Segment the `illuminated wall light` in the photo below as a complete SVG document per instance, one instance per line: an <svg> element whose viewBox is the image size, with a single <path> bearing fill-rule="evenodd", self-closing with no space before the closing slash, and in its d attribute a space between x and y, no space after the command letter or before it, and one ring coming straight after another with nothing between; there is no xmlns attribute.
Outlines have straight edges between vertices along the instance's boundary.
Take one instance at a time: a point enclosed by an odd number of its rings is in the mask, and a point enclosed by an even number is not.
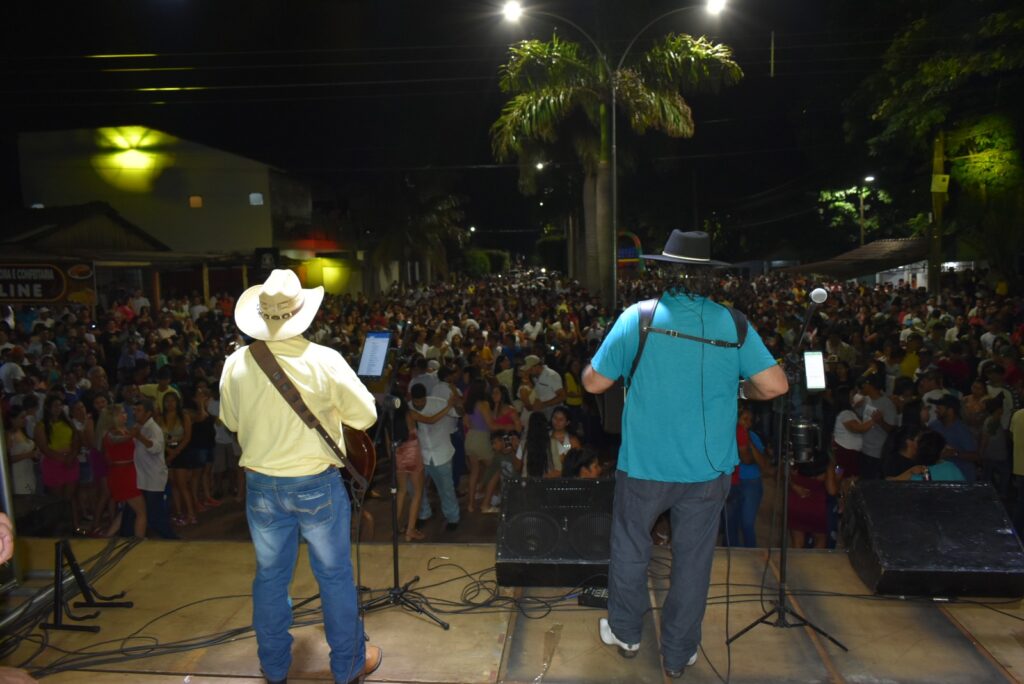
<svg viewBox="0 0 1024 684"><path fill-rule="evenodd" d="M190 195L188 198L188 203L190 208L194 209L198 209L203 207L203 197L200 195Z"/></svg>
<svg viewBox="0 0 1024 684"><path fill-rule="evenodd" d="M140 126L125 126L96 129L96 145L101 151L92 156L92 164L97 173L110 185L129 192L147 192L151 190L154 182L165 169L174 164L174 156L163 150L177 143L177 139L155 130Z"/></svg>
<svg viewBox="0 0 1024 684"><path fill-rule="evenodd" d="M264 206L264 198L263 193L258 192L249 193L249 204L252 206Z"/></svg>

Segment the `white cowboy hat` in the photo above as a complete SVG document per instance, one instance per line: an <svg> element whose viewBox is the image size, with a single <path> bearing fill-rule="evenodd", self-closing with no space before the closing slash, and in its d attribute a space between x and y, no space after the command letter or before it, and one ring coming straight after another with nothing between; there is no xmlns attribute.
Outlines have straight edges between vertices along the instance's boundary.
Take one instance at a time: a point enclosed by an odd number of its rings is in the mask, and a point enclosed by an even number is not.
<svg viewBox="0 0 1024 684"><path fill-rule="evenodd" d="M287 269L274 269L263 284L250 287L239 297L234 314L236 325L243 333L257 340L272 341L284 340L302 334L312 322L323 300L324 292L322 285L311 289L303 289L296 273Z"/></svg>

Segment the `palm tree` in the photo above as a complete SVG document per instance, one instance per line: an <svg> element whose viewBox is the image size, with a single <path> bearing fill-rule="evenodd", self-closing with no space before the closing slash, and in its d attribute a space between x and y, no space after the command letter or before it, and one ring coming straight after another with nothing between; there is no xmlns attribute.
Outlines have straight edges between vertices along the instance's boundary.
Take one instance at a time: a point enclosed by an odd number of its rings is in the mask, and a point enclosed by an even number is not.
<svg viewBox="0 0 1024 684"><path fill-rule="evenodd" d="M498 161L518 158L521 170L520 186L527 193L533 187L533 163L540 158L536 155L567 138L584 171L583 194L586 260L585 283L607 300L611 294L613 248L609 161L611 156L610 113L614 83L618 108L638 135L652 128L672 137L687 138L695 134L692 113L682 94L703 91L714 91L743 77L727 46L684 34L669 34L656 41L651 48L613 73L603 55L585 54L580 45L554 35L550 41L525 40L510 46L508 62L500 68L500 89L511 96L491 128L492 148Z"/></svg>
<svg viewBox="0 0 1024 684"><path fill-rule="evenodd" d="M434 273L446 278L448 270L447 247L450 242L460 245L466 240L467 233L461 225L464 215L462 198L437 187L419 186L406 177L379 186L353 202L350 220L364 231L372 245L371 256L373 265L378 268L397 262L399 269L399 282L406 285L409 281L409 265L416 262L422 265L422 279L429 283Z"/></svg>

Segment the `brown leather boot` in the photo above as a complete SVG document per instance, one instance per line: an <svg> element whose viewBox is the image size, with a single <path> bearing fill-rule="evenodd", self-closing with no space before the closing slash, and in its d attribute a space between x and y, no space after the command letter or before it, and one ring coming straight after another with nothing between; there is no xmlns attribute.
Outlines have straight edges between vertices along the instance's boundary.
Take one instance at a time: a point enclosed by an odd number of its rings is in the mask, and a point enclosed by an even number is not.
<svg viewBox="0 0 1024 684"><path fill-rule="evenodd" d="M382 649L374 645L367 644L365 654L365 663L362 672L355 678L351 680L348 684L361 684L365 678L374 672L380 667L383 657Z"/></svg>

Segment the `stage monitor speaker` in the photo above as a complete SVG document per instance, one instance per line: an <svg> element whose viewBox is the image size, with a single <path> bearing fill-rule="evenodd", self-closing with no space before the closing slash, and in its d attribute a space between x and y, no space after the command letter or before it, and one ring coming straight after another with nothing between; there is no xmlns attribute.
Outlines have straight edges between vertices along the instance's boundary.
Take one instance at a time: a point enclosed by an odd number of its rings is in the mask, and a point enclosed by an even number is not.
<svg viewBox="0 0 1024 684"><path fill-rule="evenodd" d="M599 479L555 478L512 478L503 481L501 515L498 529L496 555L496 572L498 583L505 586L606 586L610 548L611 515L615 481Z"/></svg>
<svg viewBox="0 0 1024 684"><path fill-rule="evenodd" d="M843 518L843 534L852 566L870 590L878 594L951 597L960 596L1024 597L1024 550L992 485L943 482L901 482L860 480L851 491Z"/></svg>

